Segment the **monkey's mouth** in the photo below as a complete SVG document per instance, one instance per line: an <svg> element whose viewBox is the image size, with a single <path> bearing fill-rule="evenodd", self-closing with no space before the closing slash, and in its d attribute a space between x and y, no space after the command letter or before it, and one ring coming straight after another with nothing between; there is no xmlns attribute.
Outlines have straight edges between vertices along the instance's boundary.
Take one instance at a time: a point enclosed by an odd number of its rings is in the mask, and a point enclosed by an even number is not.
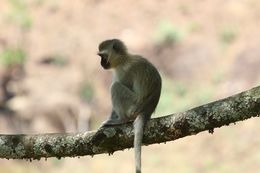
<svg viewBox="0 0 260 173"><path fill-rule="evenodd" d="M102 55L98 55L101 57L101 66L105 69L109 69L110 67L110 62L108 61L108 57L105 57L107 56L100 54Z"/></svg>

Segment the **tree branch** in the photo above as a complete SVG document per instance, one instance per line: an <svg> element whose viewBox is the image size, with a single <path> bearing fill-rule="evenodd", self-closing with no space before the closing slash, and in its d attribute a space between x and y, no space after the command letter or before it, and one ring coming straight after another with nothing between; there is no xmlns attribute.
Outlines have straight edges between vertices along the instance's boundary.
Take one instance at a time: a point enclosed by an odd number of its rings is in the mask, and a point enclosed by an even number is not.
<svg viewBox="0 0 260 173"><path fill-rule="evenodd" d="M52 157L70 157L99 154L104 153L112 153L115 151L132 147L134 137L132 124L129 123L124 125L100 129L97 131L73 134L50 134L28 135L21 134L13 135L0 135L0 158L15 159L36 159ZM143 143L146 145L176 140L176 139L195 134L207 130L212 133L215 128L219 127L260 115L260 86L259 86L252 89L230 97L207 104L194 108L184 112L153 119L149 121L145 130Z"/></svg>

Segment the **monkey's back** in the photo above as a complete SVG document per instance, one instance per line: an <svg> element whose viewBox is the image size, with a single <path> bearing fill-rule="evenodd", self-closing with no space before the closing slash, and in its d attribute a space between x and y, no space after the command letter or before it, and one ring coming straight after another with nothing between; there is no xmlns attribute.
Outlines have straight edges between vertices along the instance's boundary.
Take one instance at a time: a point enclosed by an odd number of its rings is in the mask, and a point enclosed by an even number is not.
<svg viewBox="0 0 260 173"><path fill-rule="evenodd" d="M143 113L150 117L151 115L154 111L159 101L160 96L161 92L161 77L159 73L153 64L152 64L146 59L142 57L137 55L138 56L133 56L133 62L130 68L129 69L129 74L130 74L134 75L129 77L131 77L133 81L132 82L133 86L132 87L133 91L138 95L138 108L137 112Z"/></svg>

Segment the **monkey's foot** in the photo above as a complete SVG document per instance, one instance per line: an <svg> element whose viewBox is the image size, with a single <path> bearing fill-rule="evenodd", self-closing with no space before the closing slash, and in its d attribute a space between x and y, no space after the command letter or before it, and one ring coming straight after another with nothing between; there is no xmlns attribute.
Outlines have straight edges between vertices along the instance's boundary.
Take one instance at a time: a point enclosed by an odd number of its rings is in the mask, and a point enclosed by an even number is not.
<svg viewBox="0 0 260 173"><path fill-rule="evenodd" d="M114 119L109 119L105 121L101 124L101 127L114 126L124 124L128 122L129 121L124 120Z"/></svg>

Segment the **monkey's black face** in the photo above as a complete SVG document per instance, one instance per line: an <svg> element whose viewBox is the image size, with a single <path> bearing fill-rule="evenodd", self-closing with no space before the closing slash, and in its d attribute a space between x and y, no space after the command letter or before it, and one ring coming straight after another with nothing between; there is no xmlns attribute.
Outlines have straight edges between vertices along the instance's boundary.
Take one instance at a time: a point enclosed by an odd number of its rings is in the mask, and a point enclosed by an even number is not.
<svg viewBox="0 0 260 173"><path fill-rule="evenodd" d="M109 61L108 60L108 55L106 54L98 53L98 54L101 58L101 66L105 69L109 69L110 67L111 66Z"/></svg>

